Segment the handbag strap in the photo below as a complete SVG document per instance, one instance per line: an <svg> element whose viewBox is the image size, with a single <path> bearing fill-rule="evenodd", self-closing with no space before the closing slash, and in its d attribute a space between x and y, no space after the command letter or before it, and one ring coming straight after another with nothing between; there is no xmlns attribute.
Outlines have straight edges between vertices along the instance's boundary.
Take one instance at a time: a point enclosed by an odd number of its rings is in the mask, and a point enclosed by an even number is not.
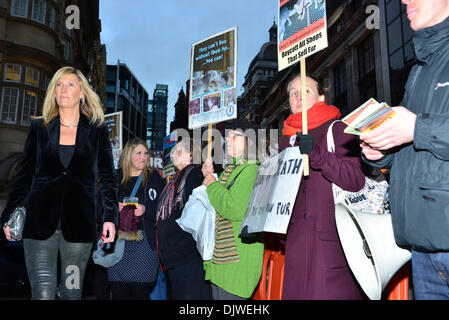
<svg viewBox="0 0 449 320"><path fill-rule="evenodd" d="M142 181L142 179L143 173L141 173L138 177L134 186L131 194L130 197L134 197L137 192L138 189Z"/></svg>
<svg viewBox="0 0 449 320"><path fill-rule="evenodd" d="M230 190L230 189L233 185L237 178L246 168L246 167L244 168L236 174L236 175L233 179L228 185L226 188L228 189L226 190Z"/></svg>

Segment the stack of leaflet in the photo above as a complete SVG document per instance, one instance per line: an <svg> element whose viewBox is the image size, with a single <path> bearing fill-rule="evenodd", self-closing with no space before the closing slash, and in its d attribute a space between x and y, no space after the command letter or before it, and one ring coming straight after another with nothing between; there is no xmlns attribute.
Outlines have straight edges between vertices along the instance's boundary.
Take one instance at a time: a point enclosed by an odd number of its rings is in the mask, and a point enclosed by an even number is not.
<svg viewBox="0 0 449 320"><path fill-rule="evenodd" d="M360 135L371 131L375 129L389 119L395 115L395 113L391 107L387 104L382 102L382 103L377 102L375 99L371 98L370 99L348 115L341 120L348 125L344 132L350 134Z"/></svg>

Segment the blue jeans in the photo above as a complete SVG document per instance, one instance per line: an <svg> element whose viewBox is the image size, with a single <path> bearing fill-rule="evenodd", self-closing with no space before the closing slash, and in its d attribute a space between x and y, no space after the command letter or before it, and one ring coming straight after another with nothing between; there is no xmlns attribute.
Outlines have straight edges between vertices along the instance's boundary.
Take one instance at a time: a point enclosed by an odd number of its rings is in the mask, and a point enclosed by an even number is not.
<svg viewBox="0 0 449 320"><path fill-rule="evenodd" d="M413 282L415 299L420 300L449 300L449 252L425 253L416 251L412 251L412 260Z"/></svg>

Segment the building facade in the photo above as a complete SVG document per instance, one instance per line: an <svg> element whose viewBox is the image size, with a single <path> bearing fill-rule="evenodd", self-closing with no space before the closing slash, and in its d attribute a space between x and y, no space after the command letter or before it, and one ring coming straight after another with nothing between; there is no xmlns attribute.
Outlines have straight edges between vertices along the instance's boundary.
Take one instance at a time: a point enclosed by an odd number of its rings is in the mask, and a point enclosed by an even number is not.
<svg viewBox="0 0 449 320"><path fill-rule="evenodd" d="M243 84L243 92L239 98L238 109L238 118L245 118L259 125L263 116L260 104L270 88L278 69L277 56L277 26L274 22L269 31L269 38L267 42L262 45L258 53L253 59L250 64Z"/></svg>
<svg viewBox="0 0 449 320"><path fill-rule="evenodd" d="M107 98L105 104L105 113L108 114L122 111L122 131L123 147L127 141L135 137L146 140L147 120L147 112L149 95L125 63L119 61L114 65L107 65L106 80L106 92Z"/></svg>
<svg viewBox="0 0 449 320"><path fill-rule="evenodd" d="M73 66L81 70L101 98L105 99L105 85L104 80L106 55L105 48L100 42L101 23L99 19L99 0L81 1L41 0L0 0L0 208L7 195L11 181L15 175L20 162L24 144L32 117L41 114L43 102L48 84L56 70L65 65Z"/></svg>
<svg viewBox="0 0 449 320"><path fill-rule="evenodd" d="M170 124L170 132L172 132L176 129L178 129L182 128L188 130L188 92L187 94L186 96L182 87L178 94L178 98L174 106L175 112L174 118L172 122ZM189 82L190 81L187 81L187 86ZM187 88L187 92L190 90L188 89Z"/></svg>

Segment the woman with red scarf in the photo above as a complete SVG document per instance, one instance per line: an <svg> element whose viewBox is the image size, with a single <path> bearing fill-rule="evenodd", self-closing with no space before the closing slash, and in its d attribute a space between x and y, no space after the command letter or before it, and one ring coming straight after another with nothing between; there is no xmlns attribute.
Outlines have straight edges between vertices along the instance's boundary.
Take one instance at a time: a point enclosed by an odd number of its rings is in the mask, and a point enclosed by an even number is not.
<svg viewBox="0 0 449 320"><path fill-rule="evenodd" d="M299 146L301 153L309 155L310 175L302 178L287 234L285 249L285 271L283 289L283 299L364 299L363 294L349 268L339 239L335 221L335 210L331 183L335 184L346 190L354 192L358 191L364 186L365 176L363 172L359 146L355 136L343 132L346 125L340 121L334 124L332 130L335 143L335 153L328 152L326 136L329 126L341 117L338 107L326 104L324 92L315 80L309 77L306 78L306 103L309 135L302 135L302 122L301 77L297 74L290 81L287 87L292 114L284 122L283 135L279 143L280 151L290 146Z"/></svg>

